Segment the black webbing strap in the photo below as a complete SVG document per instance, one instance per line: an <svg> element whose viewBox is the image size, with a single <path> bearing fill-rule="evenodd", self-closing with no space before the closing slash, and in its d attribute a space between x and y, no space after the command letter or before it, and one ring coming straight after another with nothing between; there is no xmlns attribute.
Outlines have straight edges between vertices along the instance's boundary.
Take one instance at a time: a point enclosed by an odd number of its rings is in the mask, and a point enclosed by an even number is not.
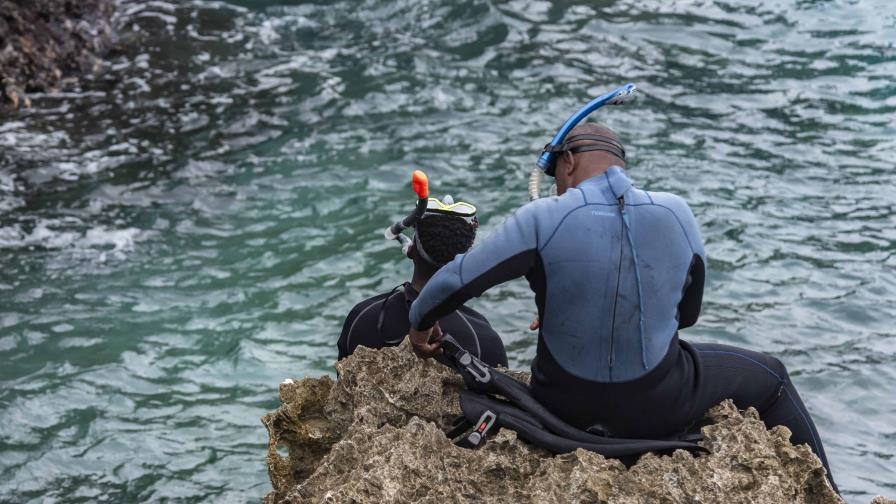
<svg viewBox="0 0 896 504"><path fill-rule="evenodd" d="M595 151L602 151L610 153L624 161L625 159L625 153L614 147L608 147L596 145L587 145L589 146L574 147L567 150L573 154L577 154L582 152Z"/></svg>
<svg viewBox="0 0 896 504"><path fill-rule="evenodd" d="M591 151L605 151L625 161L625 149L616 139L602 135L584 134L567 137L562 144L556 146L548 144L543 151L555 153L564 152L568 151L574 154ZM593 141L604 145L592 145L572 146L571 144L583 141Z"/></svg>

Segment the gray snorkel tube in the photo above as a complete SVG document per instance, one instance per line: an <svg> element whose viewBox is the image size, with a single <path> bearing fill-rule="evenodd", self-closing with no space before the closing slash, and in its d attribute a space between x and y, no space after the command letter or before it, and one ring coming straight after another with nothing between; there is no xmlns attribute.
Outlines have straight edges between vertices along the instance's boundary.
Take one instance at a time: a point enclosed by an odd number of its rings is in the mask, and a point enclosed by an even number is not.
<svg viewBox="0 0 896 504"><path fill-rule="evenodd" d="M598 97L587 104L569 118L558 131L549 144L547 144L528 178L528 190L530 201L541 197L540 188L544 173L553 176L553 167L557 153L551 150L561 145L569 132L587 116L598 109L605 105L621 105L629 102L635 97L636 85L629 83L608 93Z"/></svg>

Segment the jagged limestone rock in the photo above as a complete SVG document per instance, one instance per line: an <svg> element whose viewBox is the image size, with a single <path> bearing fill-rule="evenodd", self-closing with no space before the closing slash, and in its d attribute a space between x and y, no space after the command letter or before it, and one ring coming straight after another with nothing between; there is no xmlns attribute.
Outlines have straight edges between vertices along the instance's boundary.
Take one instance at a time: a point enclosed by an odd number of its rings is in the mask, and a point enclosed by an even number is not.
<svg viewBox="0 0 896 504"><path fill-rule="evenodd" d="M112 17L116 6L115 0L32 0L26 1L0 0L0 108L30 107L31 102L26 93L42 91L54 91L75 83L79 73L97 73L101 67L100 56L107 51L113 41Z"/></svg>
<svg viewBox="0 0 896 504"><path fill-rule="evenodd" d="M842 503L827 483L821 463L806 445L792 446L785 427L767 430L753 409L740 413L729 400L707 412L712 424L704 428L704 445L711 453L697 457L680 450L670 456L644 455L629 469L620 462L583 450L556 456L518 440L514 432L503 430L478 450L458 449L444 434L453 418L460 414L457 392L463 385L458 375L441 364L415 358L405 342L400 347L377 350L358 348L352 357L337 363L338 381L326 377L283 382L279 391L283 406L262 419L269 432L268 467L273 489L264 500L269 503L353 502L360 503L410 502L438 503L453 502L597 502L630 503L665 502ZM513 373L516 379L527 380L526 373ZM289 455L279 454L278 447L285 447Z"/></svg>
<svg viewBox="0 0 896 504"><path fill-rule="evenodd" d="M418 417L435 423L446 428L454 418L461 414L457 391L462 388L463 382L459 375L446 367L432 360L422 361L416 358L410 350L403 346L405 350L389 349L387 358L380 352L366 348L335 364L339 378L331 392L327 406L328 417L343 430L356 422L379 427L384 424L402 426L413 417Z"/></svg>

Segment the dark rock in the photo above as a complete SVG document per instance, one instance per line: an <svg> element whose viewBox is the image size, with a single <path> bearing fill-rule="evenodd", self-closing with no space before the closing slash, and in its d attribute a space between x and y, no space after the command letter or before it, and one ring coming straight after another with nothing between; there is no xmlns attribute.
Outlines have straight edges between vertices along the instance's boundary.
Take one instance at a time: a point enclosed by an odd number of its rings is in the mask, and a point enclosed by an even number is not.
<svg viewBox="0 0 896 504"><path fill-rule="evenodd" d="M842 503L827 483L821 463L806 445L792 446L787 428L766 429L754 409L739 412L729 400L707 412L712 424L704 428L704 445L711 453L697 457L680 450L670 456L644 455L632 467L585 450L555 456L518 440L513 432L502 430L477 451L457 448L443 433L459 411L457 392L462 385L458 375L436 362L417 360L404 342L401 346L378 351L359 348L352 357L337 363L338 381L325 378L284 381L280 388L281 407L261 419L269 431L268 468L274 490L264 498L267 503L303 502L524 502L675 502ZM527 380L526 373L514 373L518 379Z"/></svg>
<svg viewBox="0 0 896 504"><path fill-rule="evenodd" d="M100 58L113 42L113 33L111 22L115 4L114 0L0 0L0 87L3 91L0 101L14 108L30 106L30 101L25 93L58 91L61 87L76 82L76 76L83 73L96 73L103 67Z"/></svg>

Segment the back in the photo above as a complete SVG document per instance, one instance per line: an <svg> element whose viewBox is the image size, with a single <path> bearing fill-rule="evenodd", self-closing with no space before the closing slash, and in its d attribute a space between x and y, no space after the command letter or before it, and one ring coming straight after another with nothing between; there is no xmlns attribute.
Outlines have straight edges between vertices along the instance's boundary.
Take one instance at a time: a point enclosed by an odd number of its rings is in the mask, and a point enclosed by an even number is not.
<svg viewBox="0 0 896 504"><path fill-rule="evenodd" d="M410 305L418 293L407 283L389 292L366 299L354 307L347 316L337 345L339 359L346 357L355 351L357 347L379 348L398 345L404 340L409 330L408 312ZM438 320L444 332L451 334L460 345L485 362L493 366L508 366L504 344L483 315L469 307L461 307Z"/></svg>
<svg viewBox="0 0 896 504"><path fill-rule="evenodd" d="M525 274L534 292L541 322L540 341L563 370L579 378L600 382L628 381L646 373L663 359L677 330L695 323L702 298L704 251L694 218L684 200L671 194L647 192L634 188L622 169L615 166L602 175L587 180L559 197L537 200L521 208L481 244L443 268L430 280L411 312L411 322L427 327L428 317L452 306L448 299L458 300L477 295L491 285Z"/></svg>
<svg viewBox="0 0 896 504"><path fill-rule="evenodd" d="M549 236L539 242L539 252L544 272L545 301L542 334L545 344L559 364L568 372L580 378L602 382L625 381L637 378L656 366L666 353L672 338L679 327L679 306L688 283L692 264L699 260L702 275L703 247L688 206L679 197L666 193L652 193L636 189L626 180L608 171L607 176L589 179L557 200L558 208L538 212L536 218L538 237Z"/></svg>

